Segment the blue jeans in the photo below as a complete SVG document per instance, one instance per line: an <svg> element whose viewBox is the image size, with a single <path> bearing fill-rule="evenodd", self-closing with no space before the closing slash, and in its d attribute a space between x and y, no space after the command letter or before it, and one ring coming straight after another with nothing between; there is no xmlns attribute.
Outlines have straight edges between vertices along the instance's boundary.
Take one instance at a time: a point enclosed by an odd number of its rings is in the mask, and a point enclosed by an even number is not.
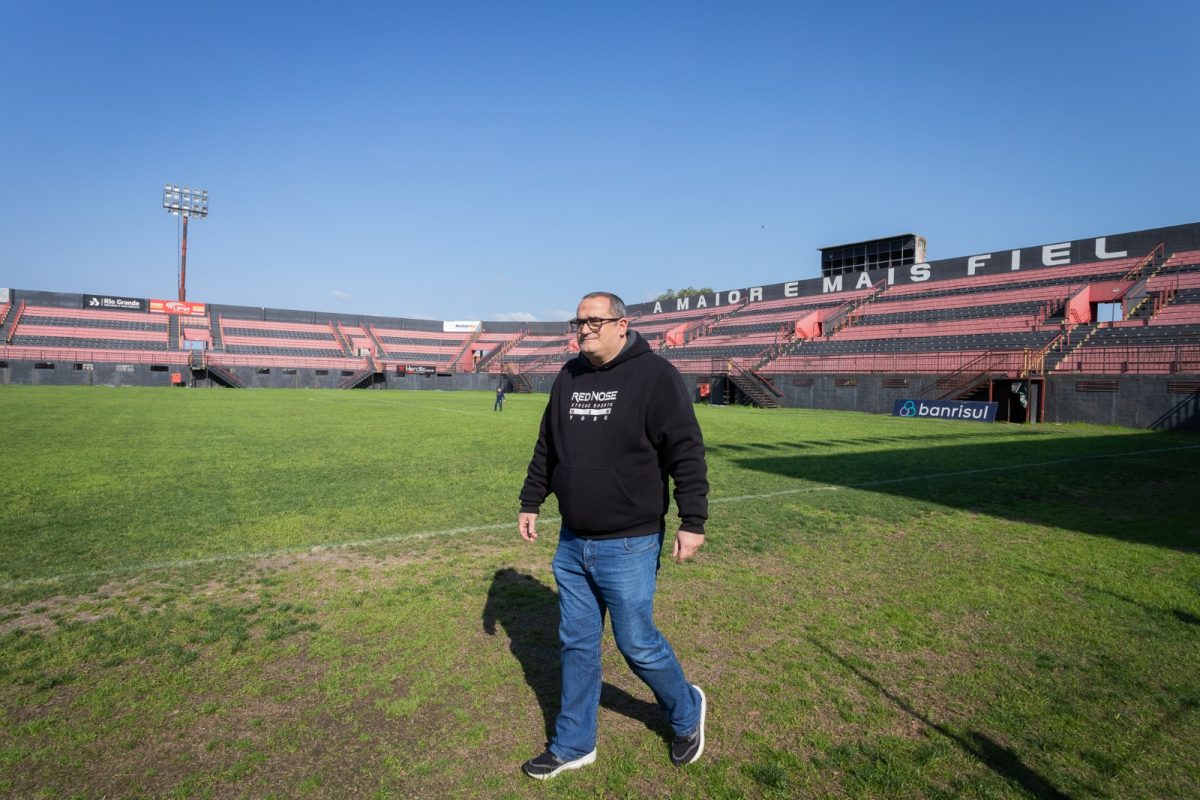
<svg viewBox="0 0 1200 800"><path fill-rule="evenodd" d="M552 566L559 594L562 677L561 709L549 749L559 758L571 760L591 752L596 747L597 717L601 688L601 642L605 613L609 611L616 645L635 674L650 687L676 735L690 735L700 723L700 698L685 678L675 653L653 622L653 602L664 534L604 540L582 539L563 526Z"/></svg>

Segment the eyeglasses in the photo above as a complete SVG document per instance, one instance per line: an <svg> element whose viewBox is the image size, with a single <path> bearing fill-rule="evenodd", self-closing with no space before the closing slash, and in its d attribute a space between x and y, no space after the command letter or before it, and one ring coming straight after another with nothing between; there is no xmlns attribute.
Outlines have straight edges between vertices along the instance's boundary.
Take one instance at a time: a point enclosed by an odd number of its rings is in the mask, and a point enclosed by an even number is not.
<svg viewBox="0 0 1200 800"><path fill-rule="evenodd" d="M586 318L575 318L568 321L571 332L577 332L585 326L594 332L598 332L606 323L620 321L623 317L610 318L592 317Z"/></svg>

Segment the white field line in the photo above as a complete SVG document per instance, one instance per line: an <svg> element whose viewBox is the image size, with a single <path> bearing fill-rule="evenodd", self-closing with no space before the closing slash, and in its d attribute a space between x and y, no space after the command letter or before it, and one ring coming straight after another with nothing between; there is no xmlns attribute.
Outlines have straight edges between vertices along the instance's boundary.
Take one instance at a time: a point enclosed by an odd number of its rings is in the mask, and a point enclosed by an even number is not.
<svg viewBox="0 0 1200 800"><path fill-rule="evenodd" d="M299 546L252 552L232 553L188 559L126 564L102 570L74 573L65 573L53 576L0 581L0 589L7 589L36 584L51 584L79 578L102 577L170 569L178 569L211 564L255 560L282 556L315 553L371 546L407 540L424 539L516 527L515 518L513 522L497 523L440 530L399 534L363 540ZM538 518L549 523L558 522L557 518Z"/></svg>
<svg viewBox="0 0 1200 800"><path fill-rule="evenodd" d="M399 534L363 540L314 545L157 562L133 563L101 570L42 577L0 581L0 589L8 589L37 584L51 584L79 578L103 577L170 569L178 569L210 564L253 560L299 554L365 547L408 540L433 538L517 527L515 520L508 522ZM1162 453L1200 449L1200 444L1174 447L1091 455L930 474L916 475L850 484L809 486L763 493L711 498L713 504L733 503L818 492L864 489L893 484L1044 467L1086 461L1143 456ZM560 522L559 518L539 517L539 523L550 525Z"/></svg>

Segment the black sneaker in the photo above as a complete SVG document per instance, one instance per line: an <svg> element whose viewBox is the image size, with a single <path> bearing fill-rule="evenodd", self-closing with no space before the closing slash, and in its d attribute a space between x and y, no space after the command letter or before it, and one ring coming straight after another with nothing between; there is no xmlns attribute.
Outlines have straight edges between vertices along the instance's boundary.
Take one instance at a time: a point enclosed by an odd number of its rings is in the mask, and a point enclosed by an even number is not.
<svg viewBox="0 0 1200 800"><path fill-rule="evenodd" d="M577 769L592 763L596 760L596 750L572 760L563 760L559 758L548 749L540 755L522 764L522 771L531 778L542 780L553 777L566 770Z"/></svg>
<svg viewBox="0 0 1200 800"><path fill-rule="evenodd" d="M692 763L699 759L703 752L705 742L706 696L698 686L692 685L700 697L700 721L698 727L689 735L675 737L671 747L671 760L674 765L681 767Z"/></svg>

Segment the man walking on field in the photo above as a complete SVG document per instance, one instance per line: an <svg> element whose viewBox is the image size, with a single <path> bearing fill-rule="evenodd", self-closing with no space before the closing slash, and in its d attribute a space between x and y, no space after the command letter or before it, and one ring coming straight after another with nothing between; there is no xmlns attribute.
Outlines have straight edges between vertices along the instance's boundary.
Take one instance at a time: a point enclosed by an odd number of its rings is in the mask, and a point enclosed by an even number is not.
<svg viewBox="0 0 1200 800"><path fill-rule="evenodd" d="M653 353L645 340L629 328L624 303L614 293L598 292L584 296L571 323L581 354L565 364L554 382L520 500L519 533L528 542L537 540L536 521L540 506L551 491L556 495L562 518L553 566L559 596L562 679L562 701L555 732L545 752L521 766L528 776L541 780L595 762L598 708L601 686L601 636L606 612L611 613L615 643L632 670L651 688L675 734L670 753L671 762L680 767L696 761L703 752L707 697L688 681L671 646L653 623L653 602L669 503L669 478L673 480L681 525L675 536L671 557L680 563L694 555L704 542L708 485L703 440L684 381L672 364Z"/></svg>

